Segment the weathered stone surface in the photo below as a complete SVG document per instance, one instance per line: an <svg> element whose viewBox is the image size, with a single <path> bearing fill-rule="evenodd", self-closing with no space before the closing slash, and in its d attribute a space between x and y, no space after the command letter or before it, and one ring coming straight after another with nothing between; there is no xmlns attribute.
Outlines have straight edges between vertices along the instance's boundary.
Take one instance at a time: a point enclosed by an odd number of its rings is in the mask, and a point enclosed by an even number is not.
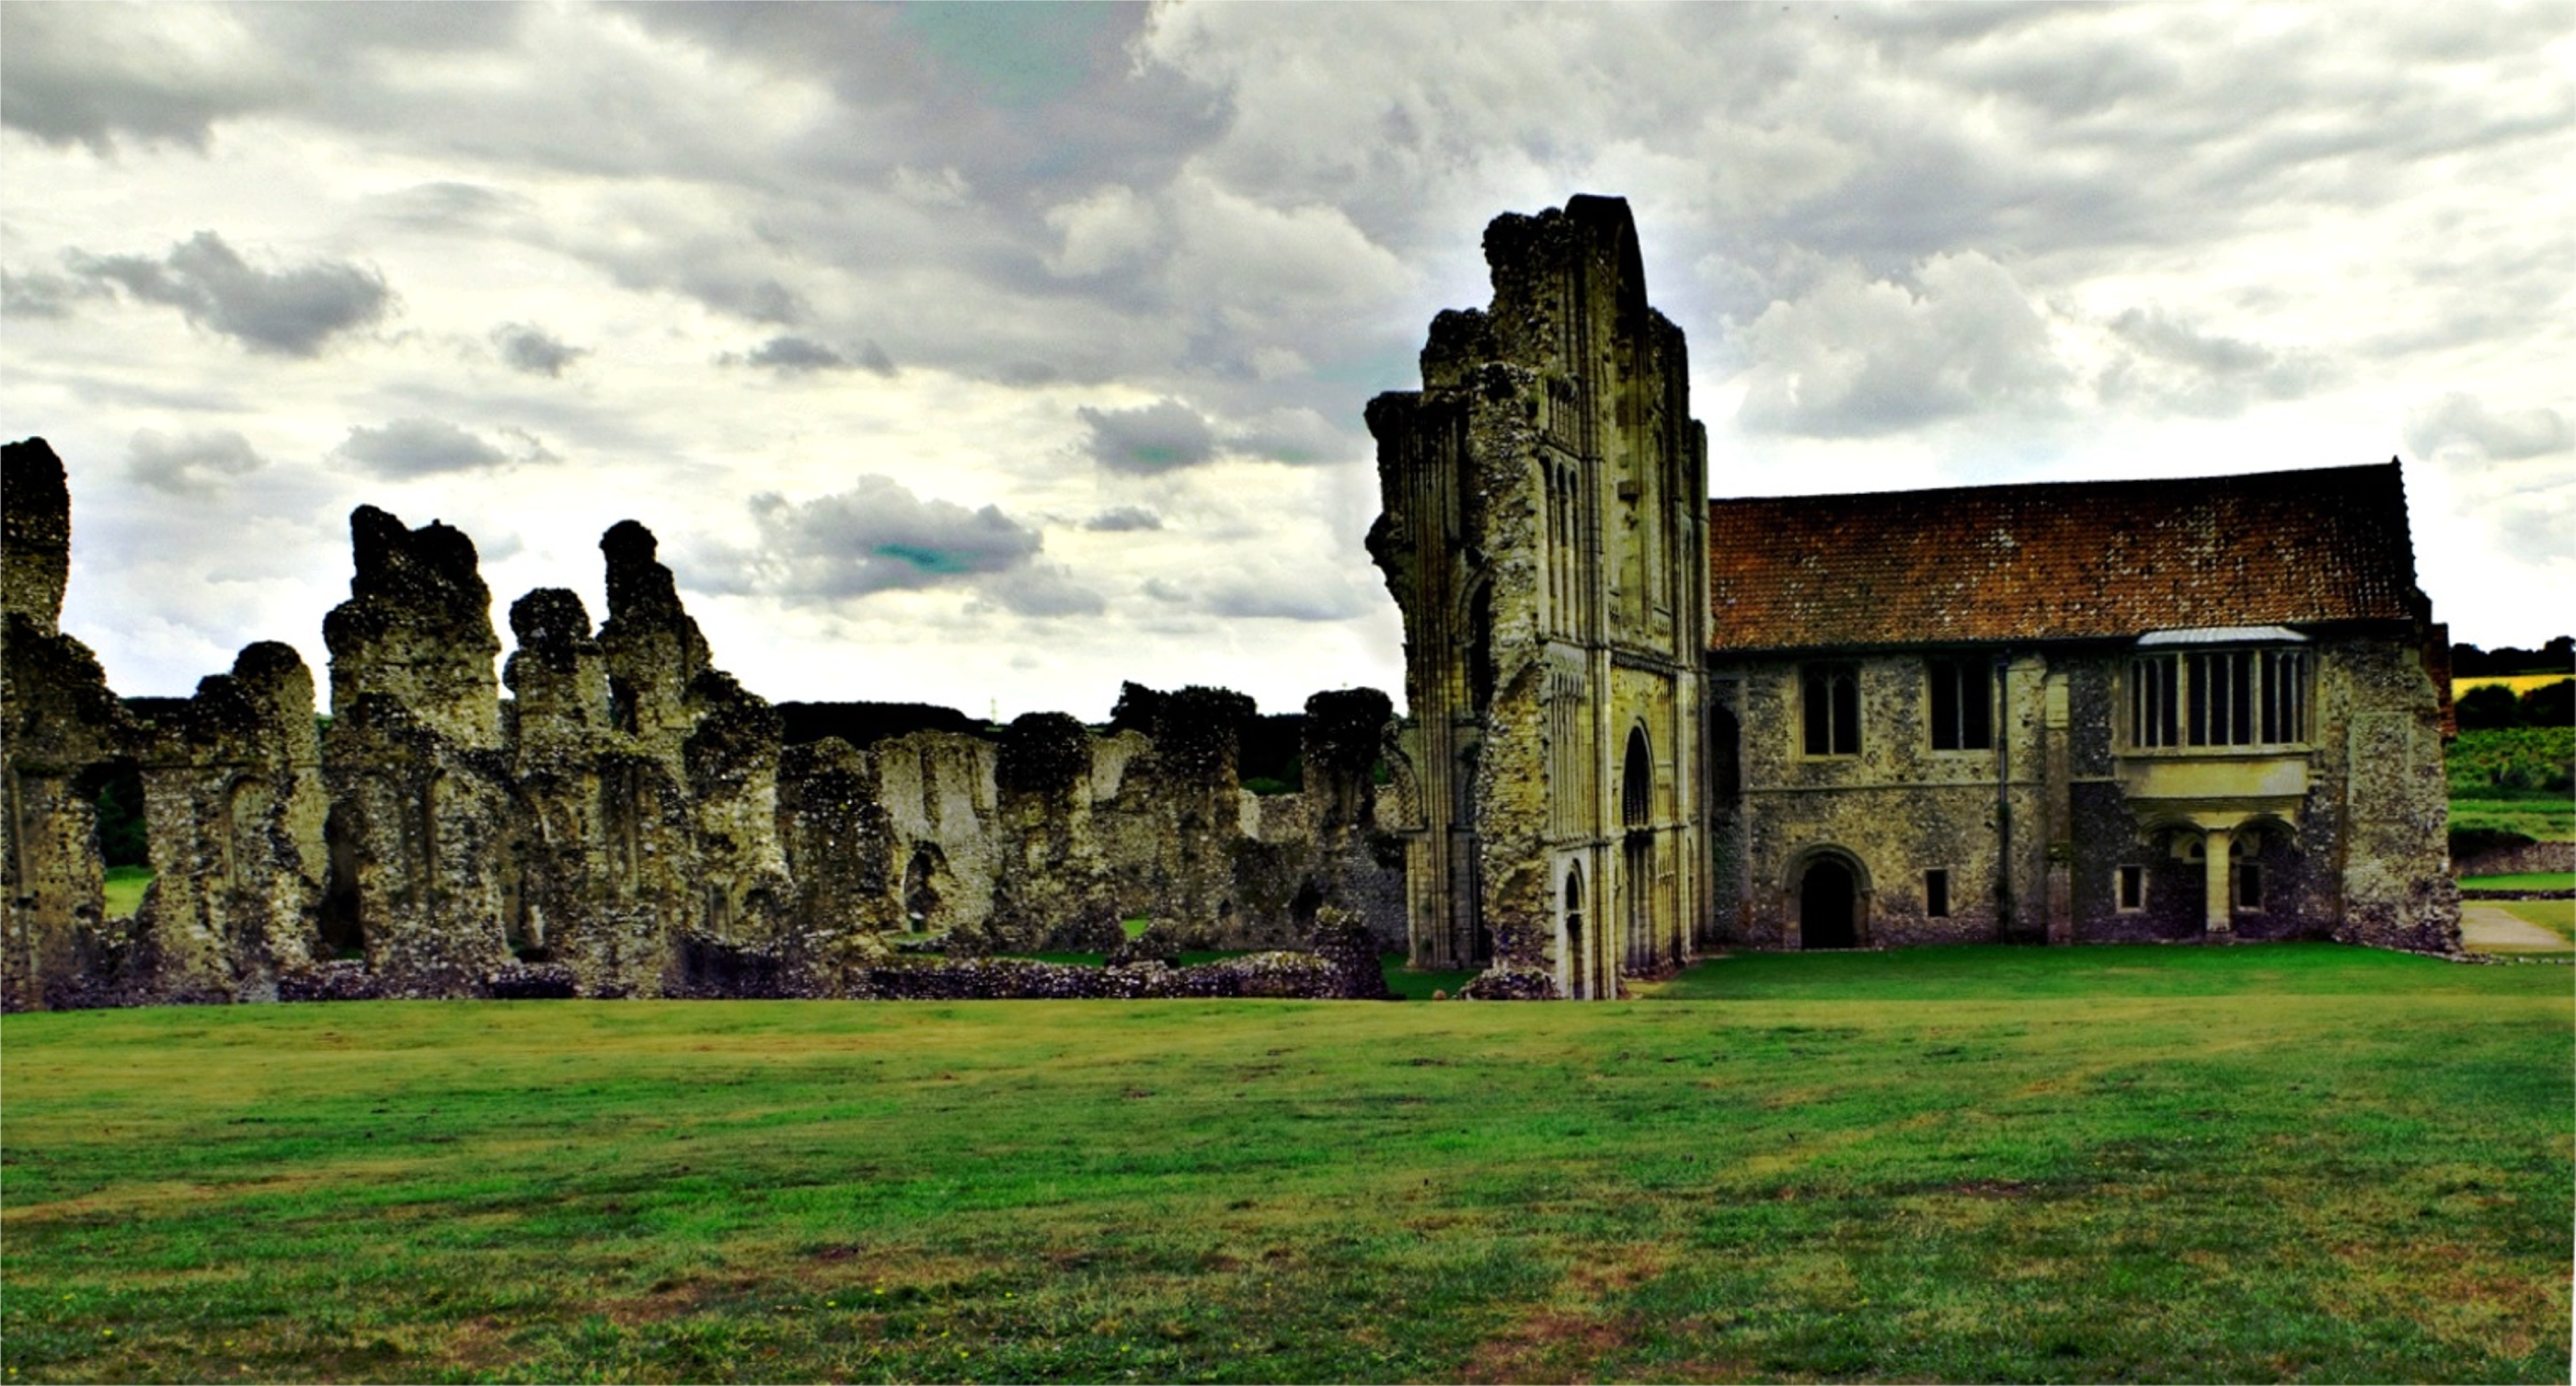
<svg viewBox="0 0 2576 1386"><path fill-rule="evenodd" d="M695 724L686 700L693 682L713 665L707 644L680 602L672 573L656 559L658 540L645 526L630 520L614 525L602 538L609 614L597 637L607 662L613 718L618 729L635 738L639 748L679 770L681 748Z"/></svg>
<svg viewBox="0 0 2576 1386"><path fill-rule="evenodd" d="M279 972L307 966L319 941L318 914L329 863L325 841L328 797L322 774L313 678L291 646L265 641L245 648L228 675L208 676L190 700L134 700L135 726L128 739L140 760L154 882L127 931L130 942L121 989L139 1000L274 1000Z"/></svg>
<svg viewBox="0 0 2576 1386"><path fill-rule="evenodd" d="M0 453L0 734L0 912L0 1009L94 1004L114 994L112 977L122 963L117 940L104 936L103 870L95 831L99 778L122 753L129 730L127 713L109 689L96 657L84 644L58 631L68 569L69 516L67 483L62 463L41 438L8 444Z"/></svg>
<svg viewBox="0 0 2576 1386"><path fill-rule="evenodd" d="M1019 950L1071 945L1119 921L1118 904L1091 828L1091 735L1079 721L1062 713L1030 713L1015 719L1001 736L996 757L997 809L995 827L1006 858L999 871L988 931L997 944Z"/></svg>
<svg viewBox="0 0 2576 1386"><path fill-rule="evenodd" d="M5 503L0 503L0 611L27 618L40 636L56 636L69 575L70 506L67 477L61 461L44 438L31 438L0 447L0 491L5 491Z"/></svg>
<svg viewBox="0 0 2576 1386"><path fill-rule="evenodd" d="M1623 201L1582 196L1534 217L1503 215L1485 233L1494 293L1489 309L1445 312L1433 321L1422 357L1423 389L1372 399L1366 419L1377 440L1383 510L1367 542L1405 619L1409 721L1392 756L1399 808L1389 816L1407 851L1411 952L1416 965L1543 972L1561 995L1613 997L1619 974L1668 968L1706 938L1709 911L1702 736L1707 619L1706 439L1689 413L1687 356L1681 333L1648 305L1633 223Z"/></svg>
<svg viewBox="0 0 2576 1386"><path fill-rule="evenodd" d="M332 707L336 717L367 696L381 696L406 708L415 720L461 750L486 750L500 745L494 663L500 647L490 621L490 593L480 577L474 544L463 532L437 522L412 530L388 512L362 504L350 516L354 564L350 598L326 616L323 635L331 654Z"/></svg>

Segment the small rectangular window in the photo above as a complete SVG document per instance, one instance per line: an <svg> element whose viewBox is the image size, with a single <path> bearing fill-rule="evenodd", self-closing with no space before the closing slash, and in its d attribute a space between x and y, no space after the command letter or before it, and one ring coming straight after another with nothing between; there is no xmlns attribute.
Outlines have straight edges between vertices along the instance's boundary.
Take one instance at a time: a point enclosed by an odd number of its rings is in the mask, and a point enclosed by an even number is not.
<svg viewBox="0 0 2576 1386"><path fill-rule="evenodd" d="M1983 750L1992 748L1992 675L1986 662L1977 659L1935 659L1928 663L1929 720L1933 750Z"/></svg>
<svg viewBox="0 0 2576 1386"><path fill-rule="evenodd" d="M1812 665L1803 672L1802 703L1805 753L1812 756L1859 754L1859 710L1856 667L1842 664Z"/></svg>
<svg viewBox="0 0 2576 1386"><path fill-rule="evenodd" d="M2122 912L2137 912L2144 909L2145 874L2143 866L2127 865L2118 868L2117 883L2118 910Z"/></svg>
<svg viewBox="0 0 2576 1386"><path fill-rule="evenodd" d="M1951 913L1948 874L1946 869L1932 869L1925 872L1925 897L1927 918L1947 918Z"/></svg>
<svg viewBox="0 0 2576 1386"><path fill-rule="evenodd" d="M2235 866L2236 908L2243 911L2258 912L2263 908L2261 866L2254 862L2239 862Z"/></svg>

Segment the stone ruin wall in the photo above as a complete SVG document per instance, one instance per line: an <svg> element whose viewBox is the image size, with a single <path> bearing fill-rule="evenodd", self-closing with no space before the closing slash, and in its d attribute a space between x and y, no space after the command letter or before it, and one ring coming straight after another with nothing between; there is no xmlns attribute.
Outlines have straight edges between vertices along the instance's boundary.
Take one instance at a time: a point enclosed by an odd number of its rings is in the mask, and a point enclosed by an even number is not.
<svg viewBox="0 0 2576 1386"><path fill-rule="evenodd" d="M1153 695L1149 729L1098 734L1063 713L1026 714L990 737L943 731L786 745L779 712L718 668L645 527L625 521L602 537L609 610L597 628L574 592L539 588L509 607L516 648L496 681L497 640L472 540L445 524L412 528L373 506L353 512L351 596L325 618L331 716L317 731L315 680L291 646L262 641L187 698L117 698L90 650L58 629L68 570L69 500L61 462L40 438L7 445L0 588L6 596L5 729L0 1005L10 1008L357 997L1003 994L1233 994L1286 984L1276 963L1117 983L963 973L936 981L888 970L897 953L1119 949L1124 918L1150 917L1157 942L1176 947L1356 947L1357 928L1390 947L1404 938L1402 862L1379 829L1373 780L1392 710L1375 689L1318 693L1305 709L1302 792L1258 798L1242 788L1237 730L1251 703L1217 688ZM141 778L153 882L131 918L106 918L95 806L105 777L129 769ZM1304 955L1290 968L1339 975Z"/></svg>

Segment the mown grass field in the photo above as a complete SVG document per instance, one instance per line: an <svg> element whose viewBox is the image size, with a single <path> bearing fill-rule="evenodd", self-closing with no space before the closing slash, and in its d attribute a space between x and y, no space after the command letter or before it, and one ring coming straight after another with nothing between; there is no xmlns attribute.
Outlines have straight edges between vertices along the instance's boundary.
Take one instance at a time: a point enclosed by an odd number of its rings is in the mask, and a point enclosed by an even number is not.
<svg viewBox="0 0 2576 1386"><path fill-rule="evenodd" d="M107 867L104 874L104 894L103 911L106 918L126 918L136 913L154 875L148 867L132 866Z"/></svg>
<svg viewBox="0 0 2576 1386"><path fill-rule="evenodd" d="M2567 1380L2576 1008L2565 967L2465 966L2312 944L2226 948L1947 949L1713 960L1636 1002L1596 1005L1293 1003L403 1003L21 1015L1 1021L0 1353L8 1379L1400 1380L1404 1379Z"/></svg>

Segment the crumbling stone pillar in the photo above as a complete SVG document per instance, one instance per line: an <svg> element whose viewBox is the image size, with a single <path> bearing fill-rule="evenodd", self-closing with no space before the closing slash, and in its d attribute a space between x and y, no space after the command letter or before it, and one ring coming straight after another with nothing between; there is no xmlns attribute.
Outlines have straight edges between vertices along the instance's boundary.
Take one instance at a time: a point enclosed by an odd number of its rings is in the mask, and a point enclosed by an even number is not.
<svg viewBox="0 0 2576 1386"><path fill-rule="evenodd" d="M605 559L609 614L598 635L605 659L616 728L634 737L638 750L661 759L677 774L681 769L681 748L695 725L687 694L695 679L713 666L708 645L680 602L671 570L656 560L658 542L649 529L629 519L609 528L599 543Z"/></svg>
<svg viewBox="0 0 2576 1386"><path fill-rule="evenodd" d="M610 825L632 826L635 804L606 802L611 783L623 792L633 776L613 768L621 739L613 732L605 660L579 596L565 589L537 589L512 605L510 618L517 645L503 676L513 695L513 764L521 806L518 828L516 911L504 929L513 952L524 961L564 967L581 996L659 995L670 966L670 943L659 911L633 909L622 879ZM645 775L660 777L658 764L642 763Z"/></svg>
<svg viewBox="0 0 2576 1386"><path fill-rule="evenodd" d="M794 892L777 823L781 737L779 716L767 701L743 689L732 675L708 669L693 677L683 706L694 727L682 746L689 787L695 802L696 879L704 904L698 927L705 936L777 952L786 944L785 927Z"/></svg>
<svg viewBox="0 0 2576 1386"><path fill-rule="evenodd" d="M0 680L0 1008L11 1010L95 1003L90 997L103 920L103 873L96 834L95 784L85 773L118 757L128 721L91 650L58 630L68 575L69 493L62 463L42 438L32 438L0 448Z"/></svg>
<svg viewBox="0 0 2576 1386"><path fill-rule="evenodd" d="M1086 947L1117 922L1117 908L1091 829L1091 734L1077 719L1062 713L1028 713L1014 720L1001 736L996 761L998 861L993 910L987 927L997 948L1030 949L1048 946Z"/></svg>
<svg viewBox="0 0 2576 1386"><path fill-rule="evenodd" d="M333 722L326 740L326 773L344 846L339 853L355 876L356 908L366 959L388 995L460 996L480 994L493 972L511 961L505 931L516 880L510 764L500 736L489 597L470 538L437 522L413 531L386 512L362 505L351 517L355 566L351 598L327 615L323 631L332 655Z"/></svg>
<svg viewBox="0 0 2576 1386"><path fill-rule="evenodd" d="M1170 817L1170 831L1160 842L1155 867L1158 895L1151 910L1157 921L1169 921L1184 939L1204 945L1228 939L1235 927L1233 890L1235 842L1244 836L1245 796L1240 785L1240 728L1255 712L1251 699L1226 689L1192 686L1177 690L1162 701L1154 721L1152 779Z"/></svg>
<svg viewBox="0 0 2576 1386"><path fill-rule="evenodd" d="M1314 804L1316 877L1324 904L1341 910L1371 930L1382 944L1401 948L1407 939L1400 848L1392 839L1380 840L1375 775L1393 717L1391 700L1380 689L1356 688L1316 693L1306 701L1302 738L1304 795Z"/></svg>
<svg viewBox="0 0 2576 1386"><path fill-rule="evenodd" d="M138 699L128 702L139 723L132 737L145 793L153 883L133 923L121 990L136 1001L274 1001L279 974L311 965L327 865L324 831L329 799L322 775L312 676L291 646L261 641L243 649L229 674L208 676L190 699Z"/></svg>
<svg viewBox="0 0 2576 1386"><path fill-rule="evenodd" d="M905 928L889 818L879 798L874 759L836 736L815 743L785 748L780 762L778 823L795 889L792 926L822 947L843 935Z"/></svg>

